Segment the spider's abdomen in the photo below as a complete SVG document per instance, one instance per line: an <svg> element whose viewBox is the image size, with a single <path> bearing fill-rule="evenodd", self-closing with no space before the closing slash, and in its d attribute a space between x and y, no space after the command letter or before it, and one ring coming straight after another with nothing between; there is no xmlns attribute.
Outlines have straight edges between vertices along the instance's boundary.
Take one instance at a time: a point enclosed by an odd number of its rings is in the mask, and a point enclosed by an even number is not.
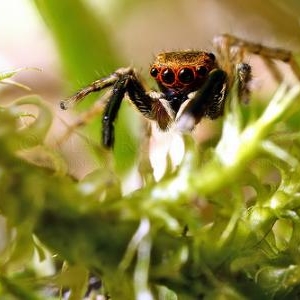
<svg viewBox="0 0 300 300"><path fill-rule="evenodd" d="M212 53L201 51L189 51L169 52L158 54L150 69L150 75L155 78L161 90L166 94L184 94L186 95L191 92L199 89L203 84L207 78L209 73L212 69L217 68L215 57Z"/></svg>

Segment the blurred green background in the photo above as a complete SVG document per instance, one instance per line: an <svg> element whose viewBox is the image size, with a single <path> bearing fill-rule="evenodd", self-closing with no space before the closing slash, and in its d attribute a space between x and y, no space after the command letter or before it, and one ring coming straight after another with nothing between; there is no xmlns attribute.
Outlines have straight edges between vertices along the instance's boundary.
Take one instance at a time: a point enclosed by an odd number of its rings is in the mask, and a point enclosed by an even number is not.
<svg viewBox="0 0 300 300"><path fill-rule="evenodd" d="M161 51L190 48L212 50L212 40L215 35L226 32L240 37L271 46L282 47L297 51L300 45L300 29L299 25L300 5L298 1L292 0L283 2L274 0L262 1L243 1L191 0L185 1L177 0L161 1L157 0L139 1L130 0L42 1L11 0L0 2L0 38L1 42L0 63L1 69L29 66L43 68L43 73L27 72L19 76L20 80L31 87L34 93L38 93L53 106L57 119L53 127L54 136L61 134L65 125L61 123L61 118L70 125L74 120L74 111L60 112L58 102L94 80L110 73L120 66L134 66L146 78L146 82L152 89L156 85L148 79L148 68L155 54ZM129 170L137 155L137 146L143 134L143 128L139 116L130 105L124 104L117 122L117 142L114 151L117 169L121 172ZM74 174L81 176L91 170L95 164L104 164L99 157L87 155L85 142L73 135L61 147L70 159L69 167ZM255 58L249 58L249 62L257 66L254 70L254 77L257 78L261 89L269 80L268 72L264 68ZM100 117L88 127L88 143L95 145L100 141ZM4 103L25 92L11 87L0 90L1 101ZM78 109L87 109L100 95L92 95L80 105ZM200 140L205 139L211 134L207 133L205 123L197 130Z"/></svg>

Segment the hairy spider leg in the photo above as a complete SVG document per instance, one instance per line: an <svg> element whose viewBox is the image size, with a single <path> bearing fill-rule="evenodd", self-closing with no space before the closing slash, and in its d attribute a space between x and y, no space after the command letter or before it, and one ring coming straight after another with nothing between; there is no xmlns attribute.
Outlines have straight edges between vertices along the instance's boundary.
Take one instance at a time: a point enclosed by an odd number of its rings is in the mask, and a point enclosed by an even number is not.
<svg viewBox="0 0 300 300"><path fill-rule="evenodd" d="M225 99L227 94L228 87L227 86L227 80L228 78L226 72L220 69L213 69L210 73L208 78L201 88L195 94L187 105L186 105L179 118L177 125L180 130L185 131L191 130L204 116L214 119L222 115L224 110Z"/></svg>
<svg viewBox="0 0 300 300"><path fill-rule="evenodd" d="M119 79L114 83L112 94L106 106L102 123L102 137L103 145L108 148L112 148L114 144L114 122L125 94L127 92L129 99L134 105L140 113L150 120L155 120L161 129L166 130L172 119L172 115L162 98L149 95L141 83L136 76L133 70L129 69L126 73L119 74ZM157 93L160 97L161 94Z"/></svg>
<svg viewBox="0 0 300 300"><path fill-rule="evenodd" d="M161 93L152 91L153 92L147 93L145 89L141 83L133 73L128 82L127 92L130 100L143 115L148 119L156 121L160 129L165 130L168 128L169 124L173 121L175 113L172 109L169 102L165 99L165 95Z"/></svg>
<svg viewBox="0 0 300 300"><path fill-rule="evenodd" d="M222 69L226 71L228 75L228 89L230 89L234 84L236 82L238 96L241 101L245 103L249 103L250 91L250 83L252 79L252 69L250 65L244 62L245 48L240 40L226 34L215 37L214 40L214 46L218 53L219 59Z"/></svg>
<svg viewBox="0 0 300 300"><path fill-rule="evenodd" d="M127 76L122 76L122 77L118 79L115 83L113 87L112 93L106 106L105 109L102 121L102 139L103 145L109 148L111 148L114 144L114 120L116 119L122 100L124 97L126 90L126 83L128 80Z"/></svg>
<svg viewBox="0 0 300 300"><path fill-rule="evenodd" d="M232 36L228 34L224 34L219 36L214 39L214 43L216 50L224 56L228 56L227 61L230 61L230 54L232 57L232 52L234 52L229 49L238 49L239 57L239 61L237 62L242 62L244 55L245 51L252 54L259 55L267 67L270 71L274 79L278 82L283 82L283 75L274 62L274 60L278 60L288 64L294 74L299 81L300 79L300 68L291 51L279 48L274 48L265 46L258 43L251 42Z"/></svg>
<svg viewBox="0 0 300 300"><path fill-rule="evenodd" d="M68 99L61 101L60 106L63 109L67 109L80 101L92 92L97 92L108 87L113 86L112 92L105 107L102 122L102 142L105 147L112 148L114 144L114 123L122 101L126 92L128 95L130 100L138 110L147 118L151 120L156 120L160 128L164 130L167 128L172 119L172 114L165 100L161 94L153 92L149 95L135 74L134 70L130 68L120 68L109 76L95 81L88 86L82 89Z"/></svg>
<svg viewBox="0 0 300 300"><path fill-rule="evenodd" d="M221 64L222 69L226 70L229 77L228 82L229 89L236 83L237 90L238 96L241 101L245 103L249 103L250 93L250 83L252 79L252 69L250 65L244 62L245 53L246 49L247 49L245 45L247 42L236 38L226 34L223 35L219 36L214 39L214 45L217 51L220 58L219 61Z"/></svg>
<svg viewBox="0 0 300 300"><path fill-rule="evenodd" d="M66 110L73 106L77 103L79 102L86 97L90 93L99 91L114 84L119 77L117 73L113 73L107 77L97 80L93 82L89 85L83 88L76 93L72 96L60 102L60 108L64 110Z"/></svg>

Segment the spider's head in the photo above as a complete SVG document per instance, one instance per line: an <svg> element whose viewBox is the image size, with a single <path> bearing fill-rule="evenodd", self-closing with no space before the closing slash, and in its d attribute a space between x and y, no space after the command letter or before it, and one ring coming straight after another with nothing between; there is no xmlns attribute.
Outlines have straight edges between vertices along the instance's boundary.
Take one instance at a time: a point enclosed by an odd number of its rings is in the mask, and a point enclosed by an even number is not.
<svg viewBox="0 0 300 300"><path fill-rule="evenodd" d="M200 88L208 77L209 72L218 66L214 54L209 52L186 50L188 51L159 53L150 68L150 75L155 78L160 89L166 94L187 94Z"/></svg>

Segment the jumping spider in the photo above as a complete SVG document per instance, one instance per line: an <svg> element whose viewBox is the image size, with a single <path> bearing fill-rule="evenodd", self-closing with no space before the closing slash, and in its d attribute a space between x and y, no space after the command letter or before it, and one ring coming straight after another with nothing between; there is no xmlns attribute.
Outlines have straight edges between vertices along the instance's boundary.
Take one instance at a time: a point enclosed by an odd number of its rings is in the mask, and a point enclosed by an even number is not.
<svg viewBox="0 0 300 300"><path fill-rule="evenodd" d="M104 147L111 148L114 144L114 123L125 93L138 110L148 119L155 121L162 130L166 130L175 121L181 130L191 130L204 116L214 119L222 115L227 94L235 81L239 97L244 101L248 101L249 93L249 83L252 77L250 65L243 62L245 52L260 55L270 69L276 80L281 81L282 76L272 60L279 60L289 63L296 76L300 79L300 70L291 53L282 49L265 47L259 44L253 43L228 35L220 35L213 40L218 56L218 61L213 53L191 50L159 53L150 68L150 74L156 81L160 91L147 91L139 79L136 71L132 68L120 68L107 77L97 80L81 90L71 97L61 102L60 107L65 110L72 104L81 100L89 94L112 86L112 91L105 108L102 123L102 139Z"/></svg>

